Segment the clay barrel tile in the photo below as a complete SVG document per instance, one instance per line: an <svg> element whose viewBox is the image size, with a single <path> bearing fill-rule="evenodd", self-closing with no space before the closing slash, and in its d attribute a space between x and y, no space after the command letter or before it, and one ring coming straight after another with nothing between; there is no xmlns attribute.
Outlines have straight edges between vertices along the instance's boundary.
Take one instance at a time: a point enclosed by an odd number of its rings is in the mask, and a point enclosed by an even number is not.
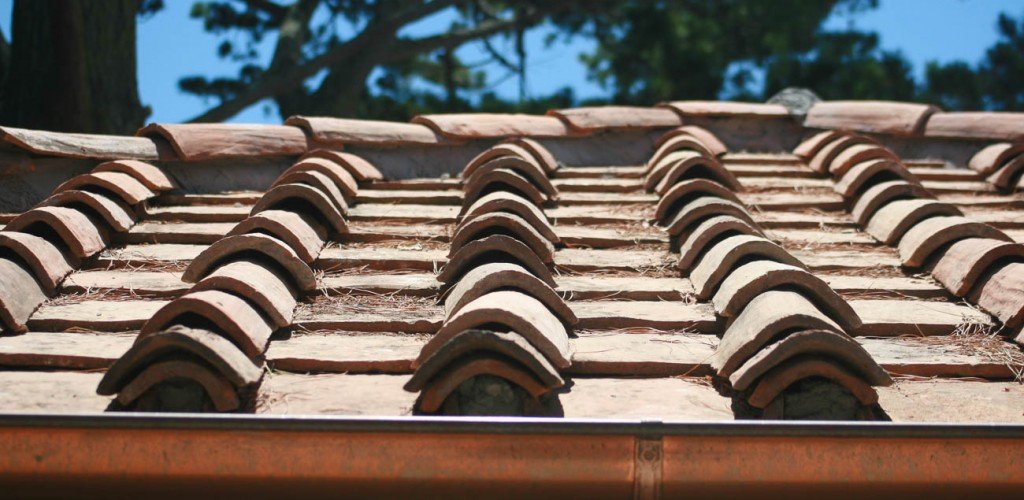
<svg viewBox="0 0 1024 500"><path fill-rule="evenodd" d="M524 243L510 236L498 234L471 241L458 249L441 270L437 277L438 281L447 285L452 285L471 269L484 263L493 262L510 262L521 266L552 288L556 287L551 271L534 251Z"/></svg>
<svg viewBox="0 0 1024 500"><path fill-rule="evenodd" d="M127 232L136 222L131 210L121 203L113 199L101 194L78 190L66 190L53 195L42 202L37 206L53 206L75 208L86 207L86 211L91 211L110 226L111 230L121 233Z"/></svg>
<svg viewBox="0 0 1024 500"><path fill-rule="evenodd" d="M834 190L845 198L851 198L876 184L899 178L911 183L918 183L917 179L901 164L888 159L873 159L859 163L848 170L834 185Z"/></svg>
<svg viewBox="0 0 1024 500"><path fill-rule="evenodd" d="M1004 165L1013 158L1018 156L1024 153L1024 141L1013 143L998 143L987 146L976 153L969 161L968 166L972 169L986 176L990 175Z"/></svg>
<svg viewBox="0 0 1024 500"><path fill-rule="evenodd" d="M700 223L685 239L680 246L680 257L677 263L677 268L682 271L689 271L705 253L709 244L722 238L727 235L747 235L765 237L761 230L747 222L735 217L724 215L710 218Z"/></svg>
<svg viewBox="0 0 1024 500"><path fill-rule="evenodd" d="M498 170L511 170L522 176L551 199L558 198L558 191L553 185L543 170L532 158L528 160L518 156L503 156L490 160L474 169L466 181L468 185L477 177L484 177L490 172Z"/></svg>
<svg viewBox="0 0 1024 500"><path fill-rule="evenodd" d="M271 188L284 185L293 184L303 184L315 188L327 196L327 198L338 212L343 215L348 215L348 204L344 195L332 178L320 172L313 170L301 170L299 171L293 171L279 177L274 183Z"/></svg>
<svg viewBox="0 0 1024 500"><path fill-rule="evenodd" d="M538 300L560 319L567 329L571 329L578 322L578 318L561 297L548 285L521 266L509 263L489 263L477 267L467 272L448 293L444 300L445 317L451 317L469 303L486 294L501 290L513 290L521 292Z"/></svg>
<svg viewBox="0 0 1024 500"><path fill-rule="evenodd" d="M12 260L0 257L0 313L0 326L4 332L23 333L27 331L26 322L34 311L46 300L47 296L43 289L31 272Z"/></svg>
<svg viewBox="0 0 1024 500"><path fill-rule="evenodd" d="M676 134L669 138L659 145L650 159L646 162L644 173L648 174L666 159L672 153L683 151L691 151L706 157L715 157L711 150L695 137L689 134Z"/></svg>
<svg viewBox="0 0 1024 500"><path fill-rule="evenodd" d="M793 154L800 157L806 161L813 157L825 146L846 134L845 132L836 130L826 130L815 134L805 139L793 150Z"/></svg>
<svg viewBox="0 0 1024 500"><path fill-rule="evenodd" d="M525 198L537 206L541 206L548 200L548 196L522 175L513 170L501 168L483 172L477 172L464 184L463 206L469 205L490 192L497 190L512 192Z"/></svg>
<svg viewBox="0 0 1024 500"><path fill-rule="evenodd" d="M924 199L934 199L934 196L918 183L913 183L902 180L895 180L878 183L872 186L859 196L850 213L859 226L864 226L876 212L880 208L892 201L899 199L917 198Z"/></svg>
<svg viewBox="0 0 1024 500"><path fill-rule="evenodd" d="M808 355L838 363L857 375L872 386L889 386L893 383L891 378L859 343L846 335L826 330L808 330L790 334L781 340L767 346L749 359L728 378L734 390L745 391L772 368L798 356Z"/></svg>
<svg viewBox="0 0 1024 500"><path fill-rule="evenodd" d="M73 271L58 248L43 238L29 234L13 231L0 231L0 248L12 252L27 264L46 295L54 294L62 280Z"/></svg>
<svg viewBox="0 0 1024 500"><path fill-rule="evenodd" d="M312 265L323 247L327 238L326 228L316 221L301 213L287 210L267 210L247 218L233 227L226 236L255 233L266 233L286 243L297 255L306 264Z"/></svg>
<svg viewBox="0 0 1024 500"><path fill-rule="evenodd" d="M821 279L799 266L768 260L757 260L739 266L723 280L712 301L718 314L725 317L735 317L741 314L752 299L769 290L783 289L799 293L814 304L818 309L852 335L862 327L862 321L850 305Z"/></svg>
<svg viewBox="0 0 1024 500"><path fill-rule="evenodd" d="M801 262L775 243L757 235L739 234L724 238L706 251L689 274L690 279L694 286L697 297L705 301L715 294L723 280L732 273L738 263L754 259L761 259L784 263L799 268L805 268Z"/></svg>
<svg viewBox="0 0 1024 500"><path fill-rule="evenodd" d="M203 324L211 324L216 327L215 333L219 333L229 340L251 359L257 359L263 354L273 330L271 326L256 308L244 299L233 294L217 290L203 290L186 294L168 303L157 311L143 326L136 340L137 343L146 337L179 324L187 327L194 326L182 322L193 321L200 317Z"/></svg>
<svg viewBox="0 0 1024 500"><path fill-rule="evenodd" d="M1019 187L1024 171L1024 154L1021 154L1007 162L995 172L987 177L988 182L989 182L1001 190L1006 191L1011 191Z"/></svg>
<svg viewBox="0 0 1024 500"><path fill-rule="evenodd" d="M663 195L675 184L682 181L697 178L704 178L715 181L733 191L743 191L742 186L732 173L725 169L721 163L714 159L702 158L698 159L690 159L673 162L654 189L658 194Z"/></svg>
<svg viewBox="0 0 1024 500"><path fill-rule="evenodd" d="M832 141L826 144L812 157L808 160L808 166L813 170L820 173L827 173L829 167L833 162L842 152L851 147L864 144L871 145L877 145L874 141L866 137L856 134L842 134Z"/></svg>
<svg viewBox="0 0 1024 500"><path fill-rule="evenodd" d="M1012 332L1019 332L1024 324L1024 264L1017 262L1012 262L996 270L970 295L969 299L1003 322L1004 328ZM1019 334L1015 339L1019 344L1024 338Z"/></svg>
<svg viewBox="0 0 1024 500"><path fill-rule="evenodd" d="M155 191L166 191L175 188L173 181L160 168L148 163L136 160L116 160L99 164L92 172L117 172L129 174L144 185L149 189Z"/></svg>
<svg viewBox="0 0 1024 500"><path fill-rule="evenodd" d="M382 146L436 145L442 142L435 133L423 125L388 121L351 119L325 117L291 116L285 121L286 125L298 127L305 131L314 143L325 146L340 147L348 144Z"/></svg>
<svg viewBox="0 0 1024 500"><path fill-rule="evenodd" d="M729 151L726 145L713 133L699 126L693 125L685 125L677 129L684 133L691 135L696 138L711 152L713 156L720 156Z"/></svg>
<svg viewBox="0 0 1024 500"><path fill-rule="evenodd" d="M434 376L417 401L417 407L421 412L434 413L440 409L447 397L463 383L473 377L481 375L490 375L502 378L523 389L533 397L538 398L551 390L526 368L506 358L481 353L475 356L462 358L447 366L439 373Z"/></svg>
<svg viewBox="0 0 1024 500"><path fill-rule="evenodd" d="M38 224L51 228L58 236L63 244L62 252L67 251L73 256L80 259L87 258L103 250L106 245L102 231L85 214L72 208L45 206L35 208L24 213L9 222L4 229L8 231L32 232L27 230Z"/></svg>
<svg viewBox="0 0 1024 500"><path fill-rule="evenodd" d="M275 156L297 156L307 151L307 141L305 133L297 127L281 125L251 124L204 123L184 124L160 124L152 123L139 130L136 135L147 137L161 137L169 142L180 159L186 161L195 161L226 158Z"/></svg>
<svg viewBox="0 0 1024 500"><path fill-rule="evenodd" d="M648 191L652 191L665 179L668 174L680 164L689 165L698 165L708 169L714 165L720 165L719 161L712 157L705 156L700 152L688 149L680 149L672 152L663 157L646 175L644 181L644 188ZM704 172L704 177L714 177L713 172ZM723 180L723 183L728 184L729 180Z"/></svg>
<svg viewBox="0 0 1024 500"><path fill-rule="evenodd" d="M143 368L164 357L171 356L179 357L192 356L201 360L235 387L242 388L255 385L262 376L262 370L229 340L215 333L206 330L189 328L178 325L143 337L133 344L130 349L112 364L105 374L98 386L97 393L101 395L113 395L120 391Z"/></svg>
<svg viewBox="0 0 1024 500"><path fill-rule="evenodd" d="M260 255L267 258L287 272L293 284L302 292L307 293L316 289L316 279L310 267L300 259L293 249L279 239L263 234L243 234L228 236L219 240L208 247L191 262L182 275L182 282L195 283L213 272L217 266L229 260L248 258L252 255Z"/></svg>
<svg viewBox="0 0 1024 500"><path fill-rule="evenodd" d="M213 409L219 412L226 412L238 409L240 405L240 400L235 388L208 367L192 361L172 359L155 363L147 366L127 384L119 392L116 399L118 403L126 407L132 407L133 403L151 389L166 381L186 379L194 382L202 386L205 393L213 405ZM203 409L191 409L198 412Z"/></svg>
<svg viewBox="0 0 1024 500"><path fill-rule="evenodd" d="M831 129L845 129L865 132L903 136L913 136L921 134L929 117L939 109L935 106L923 104L885 101L824 101L815 103L808 112L803 125L808 128Z"/></svg>
<svg viewBox="0 0 1024 500"><path fill-rule="evenodd" d="M460 248L471 241L495 234L503 234L508 235L524 243L545 263L553 263L554 251L554 246L521 217L508 213L497 212L476 217L460 225L455 231L451 239L451 248L449 256L454 256Z"/></svg>
<svg viewBox="0 0 1024 500"><path fill-rule="evenodd" d="M560 165L549 150L537 141L526 137L505 139L501 144L510 144L515 145L529 152L542 168L549 174L557 170Z"/></svg>
<svg viewBox="0 0 1024 500"><path fill-rule="evenodd" d="M318 158L330 161L338 165L344 169L359 182L366 182L380 180L384 178L382 173L374 166L366 160L361 157L351 153L326 149L315 149L300 157L299 162L313 158Z"/></svg>
<svg viewBox="0 0 1024 500"><path fill-rule="evenodd" d="M326 193L319 189L305 184L283 184L274 187L267 191L256 203L249 214L253 216L267 210L277 209L303 211L304 215L319 221L326 221L333 234L338 235L348 234L348 226L343 214L339 211L335 204ZM305 213L310 207L317 213Z"/></svg>
<svg viewBox="0 0 1024 500"><path fill-rule="evenodd" d="M269 319L274 330L291 325L296 304L296 292L290 289L288 277L281 275L279 271L250 260L239 260L220 266L210 274L195 285L190 291L217 290L230 292L235 295L243 297L259 307L260 312Z"/></svg>
<svg viewBox="0 0 1024 500"><path fill-rule="evenodd" d="M510 192L500 191L495 191L478 199L466 209L464 214L460 215L460 223L464 223L481 216L491 213L508 213L519 216L545 238L555 245L560 244L561 240L554 231L547 217L538 207L522 197Z"/></svg>
<svg viewBox="0 0 1024 500"><path fill-rule="evenodd" d="M621 130L675 127L681 125L681 120L675 113L668 109L631 106L596 106L554 110L549 110L546 114L559 118L568 124L570 128L579 133L588 133L607 130Z"/></svg>
<svg viewBox="0 0 1024 500"><path fill-rule="evenodd" d="M557 371L543 355L520 335L509 332L495 332L483 330L467 330L457 334L420 364L415 365L415 372L403 388L411 393L423 390L438 373L461 358L471 357L480 352L490 352L509 359L528 369L545 387L554 388L564 386L564 381Z"/></svg>
<svg viewBox="0 0 1024 500"><path fill-rule="evenodd" d="M845 388L858 399L862 405L869 406L877 403L878 397L874 389L859 376L836 362L811 355L805 355L792 358L774 367L762 376L747 400L750 405L759 408L765 408L793 383L808 378L815 377L826 378Z"/></svg>
<svg viewBox="0 0 1024 500"><path fill-rule="evenodd" d="M928 199L906 199L892 201L876 210L864 228L865 232L887 245L896 245L910 228L922 220L929 217L950 216L958 216L963 214L956 207L950 204Z"/></svg>
<svg viewBox="0 0 1024 500"><path fill-rule="evenodd" d="M967 238L955 242L939 256L935 265L931 270L931 274L953 294L959 297L964 297L975 285L980 277L998 261L1006 261L1012 259L1018 261L1024 261L1024 245L996 239L982 238Z"/></svg>
<svg viewBox="0 0 1024 500"><path fill-rule="evenodd" d="M55 194L63 191L76 189L87 190L91 186L100 188L115 194L125 203L129 205L135 205L156 196L156 194L128 173L109 172L97 172L75 176L57 187L54 191Z"/></svg>
<svg viewBox="0 0 1024 500"><path fill-rule="evenodd" d="M349 171L332 161L324 158L311 157L300 160L283 172L271 186L288 183L295 182L293 175L308 171L316 172L329 178L333 184L341 193L348 204L354 201L358 191L358 185L356 180Z"/></svg>
<svg viewBox="0 0 1024 500"><path fill-rule="evenodd" d="M687 232L689 228L694 227L702 221L708 218L723 215L729 215L742 220L753 226L756 226L751 216L741 205L726 199L715 197L701 197L688 203L680 210L667 227L667 232L674 238L683 237Z"/></svg>
<svg viewBox="0 0 1024 500"><path fill-rule="evenodd" d="M972 237L993 239L1012 242L1011 238L1004 233L992 227L961 216L947 216L943 217L932 217L921 221L908 230L900 240L898 247L902 263L909 267L919 267L925 264L929 257L944 245L958 240Z"/></svg>
<svg viewBox="0 0 1024 500"><path fill-rule="evenodd" d="M714 180L699 178L677 182L661 196L657 204L654 219L658 222L664 222L674 217L679 209L695 199L702 197L716 197L729 200L739 205L743 204L733 191Z"/></svg>
<svg viewBox="0 0 1024 500"><path fill-rule="evenodd" d="M682 117L685 122L686 117L695 116L722 117L775 118L789 117L789 112L784 106L777 104L756 103L750 102L689 100L687 101L674 101L664 104Z"/></svg>
<svg viewBox="0 0 1024 500"><path fill-rule="evenodd" d="M802 330L813 330L817 329L841 332L840 328L805 297L797 292L776 290L771 290L755 297L743 311L727 328L720 343L710 360L712 368L721 376L728 377L747 360L780 334Z"/></svg>
<svg viewBox="0 0 1024 500"><path fill-rule="evenodd" d="M100 160L110 160L127 158L145 160L165 159L169 152L163 152L153 140L139 137L55 132L8 127L0 127L0 140L35 155Z"/></svg>
<svg viewBox="0 0 1024 500"><path fill-rule="evenodd" d="M548 172L532 154L521 146L510 143L501 143L485 150L470 160L463 169L460 175L463 179L467 179L481 166L491 161L502 157L509 156L520 158L534 166L546 176Z"/></svg>
<svg viewBox="0 0 1024 500"><path fill-rule="evenodd" d="M559 319L540 301L528 295L514 291L496 291L480 297L464 306L444 323L422 350L417 360L417 366L422 363L457 334L469 329L495 329L495 325L501 331L510 331L519 334L539 351L556 367L563 368L569 367L571 354L567 331Z"/></svg>
<svg viewBox="0 0 1024 500"><path fill-rule="evenodd" d="M543 116L520 114L467 113L469 114L437 114L416 116L411 122L424 125L441 136L455 140L515 137L563 137L569 135L568 127L559 119L551 116Z"/></svg>
<svg viewBox="0 0 1024 500"><path fill-rule="evenodd" d="M1024 137L1024 113L1016 112L987 112L974 111L966 112L935 113L929 119L925 127L924 136L929 137L1001 140L1016 140Z"/></svg>
<svg viewBox="0 0 1024 500"><path fill-rule="evenodd" d="M841 177L854 166L866 161L876 159L885 159L895 162L900 162L899 158L891 151L887 148L873 144L855 144L841 151L832 161L827 167L827 171L835 177Z"/></svg>

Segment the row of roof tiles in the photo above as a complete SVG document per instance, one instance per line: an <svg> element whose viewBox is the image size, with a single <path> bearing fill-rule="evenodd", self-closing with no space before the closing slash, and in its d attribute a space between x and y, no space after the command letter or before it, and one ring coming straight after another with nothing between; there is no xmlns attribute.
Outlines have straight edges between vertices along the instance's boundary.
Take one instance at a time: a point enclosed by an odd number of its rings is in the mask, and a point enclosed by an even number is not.
<svg viewBox="0 0 1024 500"><path fill-rule="evenodd" d="M490 139L516 136L541 138L581 136L611 130L674 128L694 118L734 117L790 120L809 128L848 130L905 137L927 137L1016 141L1024 136L1024 113L1002 112L941 112L934 106L910 103L875 101L830 101L815 103L805 117L793 115L782 105L715 101L677 101L654 107L603 106L553 110L544 115L500 114L439 114L418 116L409 123L332 118L293 116L282 125L211 124L151 124L139 130L136 137L67 134L2 127L0 131L3 141L15 148L34 154L80 158L201 161L210 159L255 156L296 156L319 147L340 147L351 144L377 147L442 145L477 139Z"/></svg>

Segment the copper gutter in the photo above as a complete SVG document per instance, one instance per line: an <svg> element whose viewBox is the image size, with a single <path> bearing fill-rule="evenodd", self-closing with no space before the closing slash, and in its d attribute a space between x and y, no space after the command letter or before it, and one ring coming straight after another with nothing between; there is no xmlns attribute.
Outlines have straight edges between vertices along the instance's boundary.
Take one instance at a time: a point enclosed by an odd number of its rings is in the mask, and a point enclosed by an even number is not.
<svg viewBox="0 0 1024 500"><path fill-rule="evenodd" d="M482 498L538 496L667 498L739 494L767 497L795 492L843 497L892 492L941 495L1024 492L1024 425L914 425L885 423L683 422L474 418L356 418L176 415L25 415L0 415L0 496L51 495L181 496L187 494L259 497L304 494L340 496L477 496Z"/></svg>

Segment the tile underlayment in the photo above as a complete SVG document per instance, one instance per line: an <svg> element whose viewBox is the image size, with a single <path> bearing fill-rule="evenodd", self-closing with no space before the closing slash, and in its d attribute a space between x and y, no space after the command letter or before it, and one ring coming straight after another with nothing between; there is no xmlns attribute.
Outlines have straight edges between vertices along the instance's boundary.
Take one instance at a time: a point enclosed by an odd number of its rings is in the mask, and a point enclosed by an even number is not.
<svg viewBox="0 0 1024 500"><path fill-rule="evenodd" d="M654 416L686 418L733 418L730 402L707 382L723 326L712 303L695 299L693 283L674 268L677 259L664 232L640 221L653 219L657 196L643 191L643 165L628 167L559 168L551 177L559 202L542 210L565 247L555 250L553 264L556 289L579 320L571 343L572 364L561 373L572 384L559 395L565 416ZM348 236L326 246L314 262L318 291L297 305L291 333L277 333L265 351L269 371L259 384L256 412L409 414L417 395L403 391L416 357L446 315L434 298L439 288L433 273L445 264L462 197L459 185L450 180L373 182L359 187L348 213ZM743 185L736 195L762 232L843 298L864 322L865 334L856 339L897 381L891 388L876 388L881 406L894 419L968 418L955 412L972 404L972 393L994 409L980 420L1020 418L1020 412L998 410L1021 400L1015 382L1020 350L1000 337L987 336L994 319L968 301L956 299L928 273L902 268L899 250L877 242L849 212L854 208L832 189L837 183L808 166L799 156L725 154L722 163ZM189 263L246 217L263 193L244 194L164 195L155 199L125 237L67 278L56 295L28 318L29 334L0 338L1 374L20 384L4 384L4 408L38 408L100 410L110 402L94 395L99 372L129 349L139 330L167 301L186 294L192 285L180 280ZM925 189L969 216L1019 240L1019 202L988 187L984 177L927 166L911 166L910 171ZM443 137L451 141L451 131L438 125Z"/></svg>

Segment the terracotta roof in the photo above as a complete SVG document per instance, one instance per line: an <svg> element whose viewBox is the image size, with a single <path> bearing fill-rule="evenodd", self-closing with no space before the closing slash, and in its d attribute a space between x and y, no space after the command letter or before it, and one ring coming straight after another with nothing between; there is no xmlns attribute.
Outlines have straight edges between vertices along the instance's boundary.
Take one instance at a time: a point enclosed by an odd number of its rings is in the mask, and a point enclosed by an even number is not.
<svg viewBox="0 0 1024 500"><path fill-rule="evenodd" d="M153 124L131 137L89 136L3 128L0 255L0 380L33 380L35 390L0 400L0 411L24 409L366 414L400 416L411 414L691 418L730 420L735 418L958 419L967 414L1021 421L1012 400L978 399L974 393L995 388L1020 396L1024 310L1024 201L1016 191L1024 171L1018 113L943 113L920 103L818 102L804 118L771 104L678 100L658 107L594 107L553 110L546 115L487 114L427 115L406 123L294 116L283 125Z"/></svg>

